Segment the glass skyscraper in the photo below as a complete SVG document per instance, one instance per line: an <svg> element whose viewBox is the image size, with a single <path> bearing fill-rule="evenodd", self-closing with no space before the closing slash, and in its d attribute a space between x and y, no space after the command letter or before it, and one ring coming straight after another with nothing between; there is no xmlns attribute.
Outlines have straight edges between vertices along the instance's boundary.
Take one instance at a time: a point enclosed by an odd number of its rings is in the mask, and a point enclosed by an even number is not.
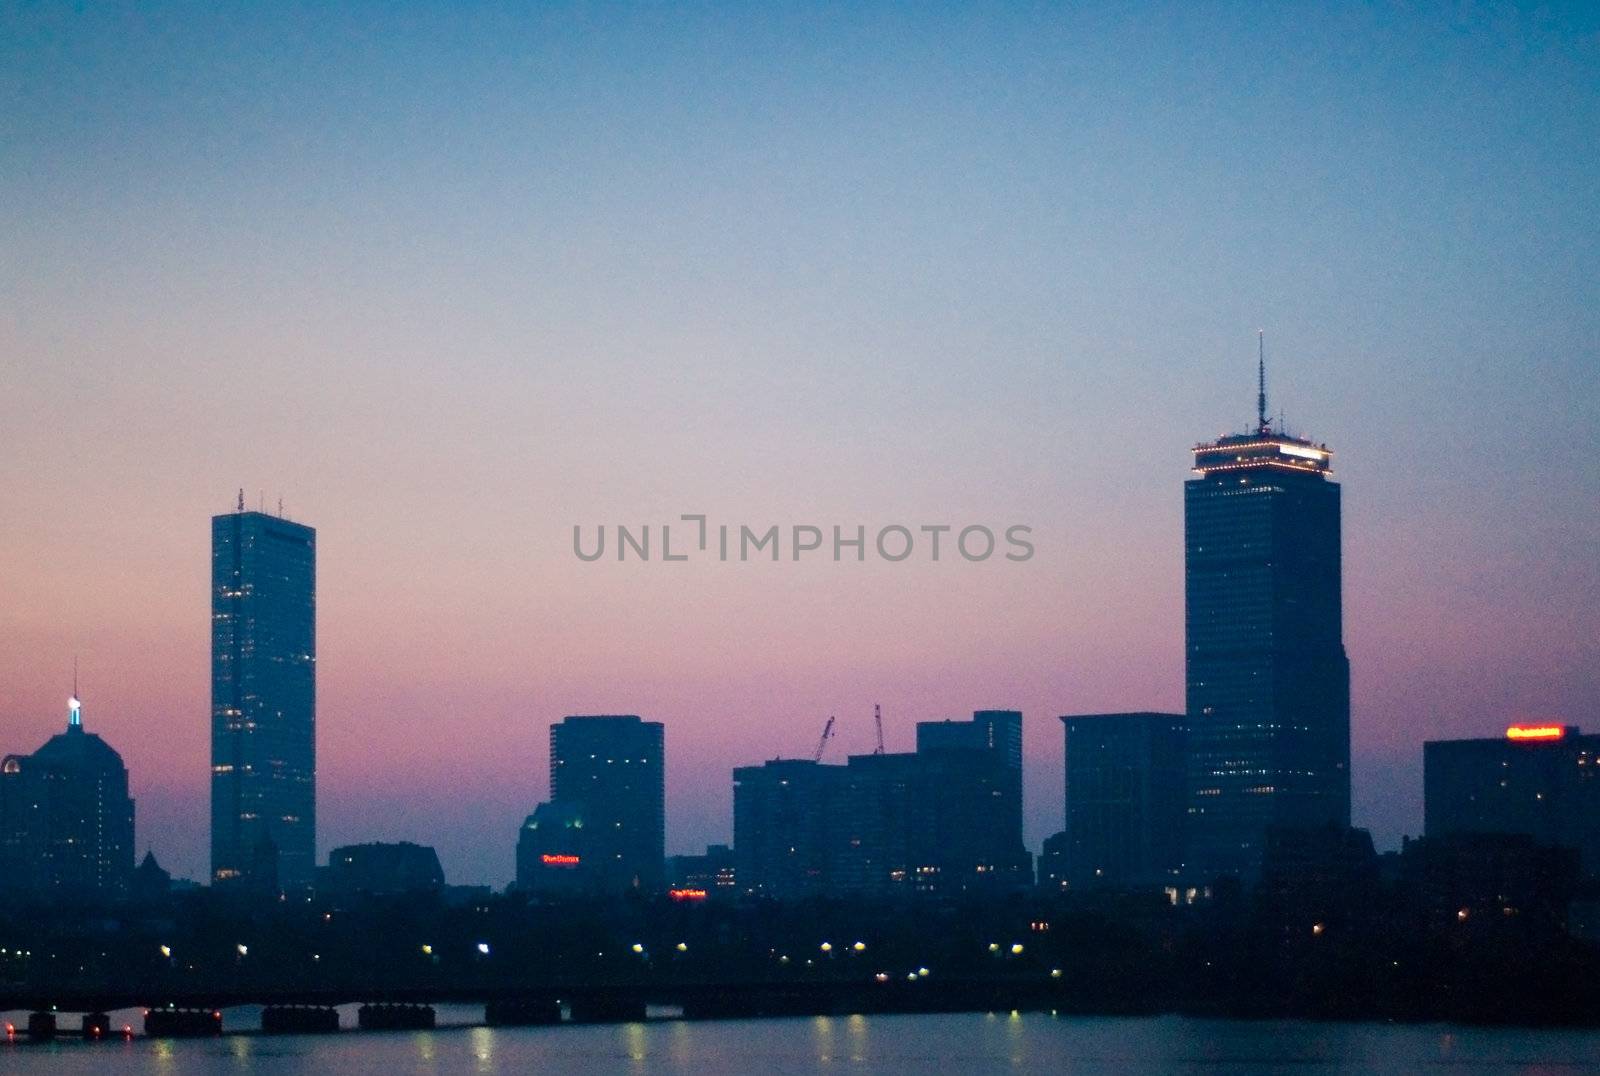
<svg viewBox="0 0 1600 1076"><path fill-rule="evenodd" d="M1222 874L1252 876L1259 866L1265 832L1270 827L1350 824L1349 671L1342 641L1340 487L1330 479L1331 452L1324 446L1277 430L1266 416L1263 370L1256 429L1195 446L1194 477L1185 487L1186 707L1189 725L1187 877L1202 883Z"/></svg>
<svg viewBox="0 0 1600 1076"><path fill-rule="evenodd" d="M212 778L211 872L213 884L248 884L261 889L298 889L312 884L315 861L315 530L262 512L243 511L242 496L239 510L212 519Z"/></svg>

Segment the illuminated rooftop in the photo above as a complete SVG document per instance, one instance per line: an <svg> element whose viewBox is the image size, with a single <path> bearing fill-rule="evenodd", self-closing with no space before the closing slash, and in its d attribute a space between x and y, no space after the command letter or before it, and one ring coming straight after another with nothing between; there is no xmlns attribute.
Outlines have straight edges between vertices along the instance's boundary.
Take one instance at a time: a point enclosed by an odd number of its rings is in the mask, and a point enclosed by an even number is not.
<svg viewBox="0 0 1600 1076"><path fill-rule="evenodd" d="M1264 423L1256 432L1224 436L1195 446L1194 472L1203 475L1222 472L1271 470L1330 475L1332 451L1325 445L1274 431Z"/></svg>

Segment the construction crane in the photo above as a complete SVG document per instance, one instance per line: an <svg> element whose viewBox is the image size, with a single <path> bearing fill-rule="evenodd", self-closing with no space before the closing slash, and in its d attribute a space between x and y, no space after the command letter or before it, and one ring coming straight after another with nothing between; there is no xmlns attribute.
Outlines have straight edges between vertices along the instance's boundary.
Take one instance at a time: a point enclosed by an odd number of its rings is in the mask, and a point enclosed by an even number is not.
<svg viewBox="0 0 1600 1076"><path fill-rule="evenodd" d="M820 762L828 741L833 735L835 723L835 716L830 715L826 722L814 752L812 762Z"/></svg>
<svg viewBox="0 0 1600 1076"><path fill-rule="evenodd" d="M885 752L881 706L875 703L874 706L874 716L876 739L876 744L873 754L882 756Z"/></svg>

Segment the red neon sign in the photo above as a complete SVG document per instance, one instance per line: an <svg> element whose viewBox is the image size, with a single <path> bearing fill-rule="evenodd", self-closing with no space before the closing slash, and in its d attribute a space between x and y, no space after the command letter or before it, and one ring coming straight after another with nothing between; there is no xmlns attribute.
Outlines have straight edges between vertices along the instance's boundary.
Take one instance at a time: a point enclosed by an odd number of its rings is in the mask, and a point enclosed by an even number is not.
<svg viewBox="0 0 1600 1076"><path fill-rule="evenodd" d="M1560 740L1566 735L1565 727L1558 725L1545 725L1533 726L1513 725L1506 729L1506 738L1510 740Z"/></svg>
<svg viewBox="0 0 1600 1076"><path fill-rule="evenodd" d="M581 861L580 856L571 854L547 854L540 855L541 863L546 866L563 867L571 867L578 866Z"/></svg>
<svg viewBox="0 0 1600 1076"><path fill-rule="evenodd" d="M702 888L677 888L668 890L668 897L674 901L691 902L704 901L707 897L707 891Z"/></svg>

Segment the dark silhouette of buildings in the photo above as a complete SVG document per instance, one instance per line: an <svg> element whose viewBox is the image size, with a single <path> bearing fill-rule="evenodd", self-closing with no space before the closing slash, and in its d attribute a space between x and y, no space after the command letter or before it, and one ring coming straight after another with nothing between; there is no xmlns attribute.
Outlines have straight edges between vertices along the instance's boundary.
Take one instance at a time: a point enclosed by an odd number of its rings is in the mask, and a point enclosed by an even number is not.
<svg viewBox="0 0 1600 1076"><path fill-rule="evenodd" d="M1427 742L1424 747L1425 834L1430 838L1471 833L1525 835L1542 844L1570 849L1580 854L1583 871L1591 875L1600 874L1600 736L1583 736L1577 727L1552 725L1512 725L1502 737Z"/></svg>
<svg viewBox="0 0 1600 1076"><path fill-rule="evenodd" d="M599 888L593 865L601 853L587 840L593 830L585 825L584 812L581 803L539 803L533 813L525 820L519 834L516 856L516 884L518 889L527 892L576 893Z"/></svg>
<svg viewBox="0 0 1600 1076"><path fill-rule="evenodd" d="M1021 837L1020 712L979 710L972 721L919 723L917 752L851 756L843 766L800 760L779 760L735 770L735 852L740 890L786 899L817 895L887 896L1001 891L1032 884L1031 863Z"/></svg>
<svg viewBox="0 0 1600 1076"><path fill-rule="evenodd" d="M1451 833L1405 840L1401 856L1402 879L1415 905L1424 911L1431 925L1473 929L1511 921L1556 932L1565 930L1566 916L1579 881L1579 856L1573 849L1549 846L1521 833Z"/></svg>
<svg viewBox="0 0 1600 1076"><path fill-rule="evenodd" d="M276 887L299 890L312 885L315 863L315 530L265 513L244 511L242 493L238 511L212 518L212 795L211 862L213 883L228 884L242 880L259 860L258 848L266 837L276 851ZM252 888L263 887L265 880L257 878Z"/></svg>
<svg viewBox="0 0 1600 1076"><path fill-rule="evenodd" d="M441 891L446 883L435 849L409 842L356 844L333 849L318 884L319 892L331 894L363 894L380 896Z"/></svg>
<svg viewBox="0 0 1600 1076"><path fill-rule="evenodd" d="M1063 830L1044 839L1041 851L1036 863L1036 882L1039 887L1049 892L1062 892L1068 888L1068 834Z"/></svg>
<svg viewBox="0 0 1600 1076"><path fill-rule="evenodd" d="M687 899L730 897L737 895L736 866L733 850L729 845L711 844L701 855L680 855L669 857L667 863L667 883L669 892Z"/></svg>
<svg viewBox="0 0 1600 1076"><path fill-rule="evenodd" d="M99 736L83 729L79 699L70 699L68 725L31 755L9 755L0 761L0 891L12 896L70 903L100 903L126 897L134 866L134 802L129 795L128 776L120 755Z"/></svg>
<svg viewBox="0 0 1600 1076"><path fill-rule="evenodd" d="M1348 663L1342 643L1340 489L1329 477L1330 450L1276 429L1266 415L1263 366L1256 429L1195 446L1194 477L1185 486L1186 705L1190 748L1187 874L1202 882L1220 874L1254 875L1268 827L1349 826L1350 811Z"/></svg>
<svg viewBox="0 0 1600 1076"><path fill-rule="evenodd" d="M1063 832L1062 864L1056 865L1063 888L1171 886L1177 882L1183 861L1184 823L1187 809L1185 717L1178 714L1138 712L1062 716L1065 746L1065 828Z"/></svg>
<svg viewBox="0 0 1600 1076"><path fill-rule="evenodd" d="M632 889L655 892L664 885L664 733L660 722L645 722L635 715L568 716L550 729L551 801L540 805L525 822L519 837L518 887L532 891L548 889L617 893Z"/></svg>
<svg viewBox="0 0 1600 1076"><path fill-rule="evenodd" d="M169 872L160 866L152 851L147 851L146 855L134 870L130 887L130 896L134 901L147 904L160 902L170 894L173 888L172 878Z"/></svg>

